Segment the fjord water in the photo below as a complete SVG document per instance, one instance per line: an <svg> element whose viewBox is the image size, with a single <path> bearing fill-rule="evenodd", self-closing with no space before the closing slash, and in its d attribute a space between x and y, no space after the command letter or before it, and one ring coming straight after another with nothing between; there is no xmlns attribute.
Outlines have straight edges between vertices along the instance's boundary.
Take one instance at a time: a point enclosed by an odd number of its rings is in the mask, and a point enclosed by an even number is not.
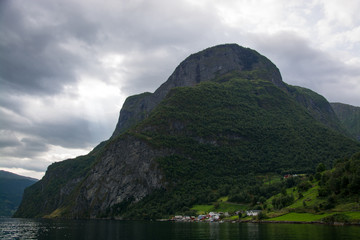
<svg viewBox="0 0 360 240"><path fill-rule="evenodd" d="M336 226L322 225L300 224L275 224L265 223L261 224L247 223L183 223L161 222L126 221L104 220L66 220L26 219L0 219L0 239L113 239L130 240L134 239L139 240L144 239L149 240L174 239L183 240L219 239L224 240L233 239L260 240L285 240L297 239L301 240L308 239L316 240L349 239L360 239L360 226Z"/></svg>

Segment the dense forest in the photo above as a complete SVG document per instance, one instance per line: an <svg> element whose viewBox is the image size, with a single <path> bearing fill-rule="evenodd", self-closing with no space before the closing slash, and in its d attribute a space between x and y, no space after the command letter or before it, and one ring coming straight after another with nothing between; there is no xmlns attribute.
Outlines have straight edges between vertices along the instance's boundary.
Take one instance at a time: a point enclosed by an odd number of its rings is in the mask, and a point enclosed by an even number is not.
<svg viewBox="0 0 360 240"><path fill-rule="evenodd" d="M278 192L279 185L263 186L256 178L262 174L273 173L281 175L288 173L311 174L319 163L323 163L330 168L334 159L350 155L359 148L359 144L320 124L295 101L284 92L268 82L257 79L252 81L232 76L231 80L224 82L220 80L203 83L191 88L186 87L173 89L166 100L144 121L128 133L149 142L154 147L165 146L176 150L176 154L157 159L163 170L170 185L166 189L162 189L135 204L131 204L132 199L113 207L105 214L123 215L127 218L156 218L187 209L195 204L204 204L213 202L222 196L230 195L230 201L250 203L260 202ZM289 187L295 184L289 181L285 183ZM291 200L281 199L282 202Z"/></svg>

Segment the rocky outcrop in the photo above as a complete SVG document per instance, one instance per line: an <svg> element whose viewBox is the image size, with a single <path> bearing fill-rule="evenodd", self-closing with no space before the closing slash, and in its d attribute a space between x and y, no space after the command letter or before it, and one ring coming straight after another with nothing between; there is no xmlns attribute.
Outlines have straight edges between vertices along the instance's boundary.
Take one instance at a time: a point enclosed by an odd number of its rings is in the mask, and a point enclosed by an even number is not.
<svg viewBox="0 0 360 240"><path fill-rule="evenodd" d="M252 79L255 76L272 82L282 89L286 90L287 86L282 80L281 75L278 69L270 60L251 49L242 47L236 44L225 44L206 49L198 53L191 55L182 62L175 70L165 83L160 86L153 94L146 93L129 97L125 102L120 113L118 123L112 137L117 136L138 122L144 119L165 97L173 87L193 86L201 82L213 80L217 77L234 71L243 72L245 77L249 75L244 73L250 73Z"/></svg>
<svg viewBox="0 0 360 240"><path fill-rule="evenodd" d="M111 211L110 207L129 199L135 203L156 189L164 188L167 184L159 168L156 158L165 156L170 154L170 151L165 149L155 149L150 147L143 141L135 137L126 135L120 139L109 144L104 154L95 166L90 172L85 180L82 184L72 212L74 218L78 218L87 217L94 218L107 211Z"/></svg>
<svg viewBox="0 0 360 240"><path fill-rule="evenodd" d="M153 93L142 93L144 94L135 95L131 96L126 99L120 112L120 114L119 119L112 137L115 137L119 135L143 119L145 119L148 114L150 110L148 109L150 98L152 94Z"/></svg>

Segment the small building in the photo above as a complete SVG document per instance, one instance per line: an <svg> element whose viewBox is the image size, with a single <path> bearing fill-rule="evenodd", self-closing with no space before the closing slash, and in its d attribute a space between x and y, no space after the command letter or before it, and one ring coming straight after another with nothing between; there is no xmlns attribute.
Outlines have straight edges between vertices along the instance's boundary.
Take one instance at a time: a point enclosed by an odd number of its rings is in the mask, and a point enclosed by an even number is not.
<svg viewBox="0 0 360 240"><path fill-rule="evenodd" d="M210 212L207 217L209 220L214 221L218 221L220 218L220 214L215 212Z"/></svg>
<svg viewBox="0 0 360 240"><path fill-rule="evenodd" d="M206 219L206 215L198 215L198 220L201 220L199 221Z"/></svg>
<svg viewBox="0 0 360 240"><path fill-rule="evenodd" d="M174 221L182 221L183 220L183 216L179 215L175 216L173 218Z"/></svg>
<svg viewBox="0 0 360 240"><path fill-rule="evenodd" d="M247 216L256 216L262 211L260 210L247 210L246 213Z"/></svg>

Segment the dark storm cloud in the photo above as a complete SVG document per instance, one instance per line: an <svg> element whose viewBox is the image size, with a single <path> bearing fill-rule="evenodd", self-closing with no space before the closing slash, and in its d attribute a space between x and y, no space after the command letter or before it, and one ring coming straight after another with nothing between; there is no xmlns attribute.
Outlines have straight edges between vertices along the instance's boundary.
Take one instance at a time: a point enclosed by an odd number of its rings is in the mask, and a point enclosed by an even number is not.
<svg viewBox="0 0 360 240"><path fill-rule="evenodd" d="M27 5L28 1L18 1L3 1L1 5L0 28L1 28L0 47L1 51L0 60L0 80L3 90L16 94L22 94L24 93L34 95L44 94L49 95L58 93L62 91L65 84L70 84L76 81L75 69L85 67L87 63L81 55L66 48L66 45L75 37L82 36L79 41L87 37L91 38L88 33L93 33L97 31L92 24L87 22L82 19L76 22L75 16L68 16L74 21L69 21L69 19L61 19L61 12L47 12L43 10L35 3ZM46 7L46 1L42 2ZM36 3L41 4L41 0Z"/></svg>
<svg viewBox="0 0 360 240"><path fill-rule="evenodd" d="M57 94L63 90L64 85L76 82L76 73L85 72L98 75L104 81L108 81L107 74L98 63L97 59L104 53L117 53L130 56L131 60L123 63L128 71L130 79L121 85L124 91L132 93L145 87L155 86L166 80L162 74L171 72L181 58L172 56L177 56L185 50L187 54L220 42L222 31L222 26L216 19L215 11L187 6L184 2L152 1L111 1L105 4L99 2L77 1L37 1L33 2L14 0L2 2L0 21L0 26L2 30L0 45L1 50L0 61L0 83L6 90L36 95L41 94ZM172 63L171 68L163 64L165 57ZM167 56L156 56L158 52L166 50ZM147 79L143 76L148 73Z"/></svg>
<svg viewBox="0 0 360 240"><path fill-rule="evenodd" d="M78 78L77 74L82 71L96 75L96 66L98 62L93 54L95 50L90 47L97 42L98 26L92 21L88 20L77 6L71 2L43 1L21 1L15 0L7 1L0 1L0 86L0 130L2 128L0 146L5 154L14 157L31 157L47 152L49 144L72 148L88 147L99 142L99 137L93 136L89 124L93 121L82 117L60 115L49 120L34 120L34 116L28 116L34 106L27 101L34 99L40 101L48 101L42 97L59 96L64 90L64 86L77 84ZM15 151L8 147L17 147ZM33 108L34 112L40 110ZM67 97L77 97L69 95Z"/></svg>

